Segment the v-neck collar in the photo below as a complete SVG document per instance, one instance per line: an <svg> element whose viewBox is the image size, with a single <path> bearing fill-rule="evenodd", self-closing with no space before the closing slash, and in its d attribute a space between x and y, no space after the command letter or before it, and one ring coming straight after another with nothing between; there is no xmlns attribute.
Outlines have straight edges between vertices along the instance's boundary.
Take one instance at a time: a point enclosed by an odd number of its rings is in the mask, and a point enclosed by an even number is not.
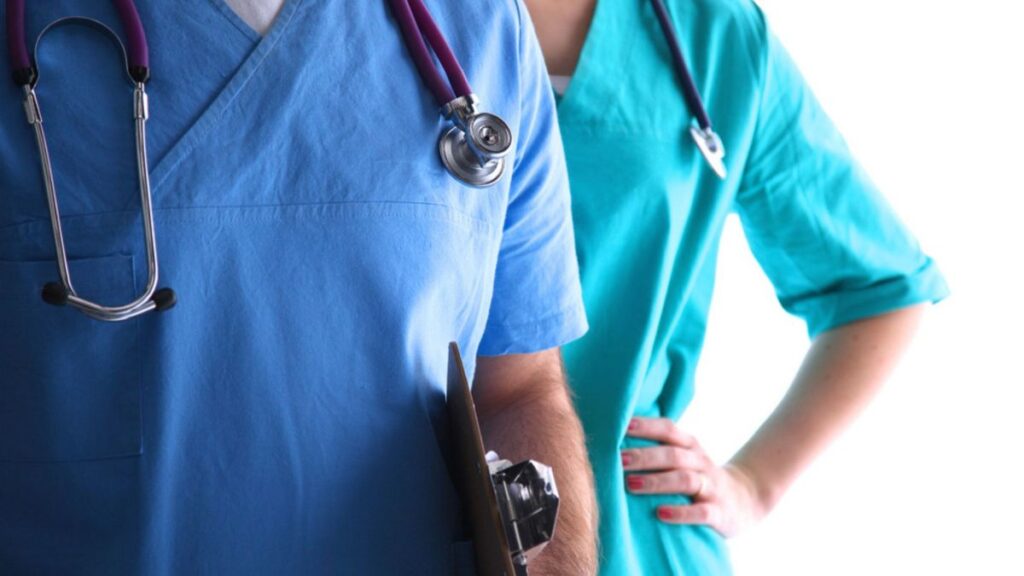
<svg viewBox="0 0 1024 576"><path fill-rule="evenodd" d="M564 94L557 98L557 105L560 121L570 121L584 118L584 111L601 110L605 104L617 98L621 83L608 71L616 71L620 74L628 74L628 64L640 23L641 0L598 0L581 51L577 64Z"/></svg>
<svg viewBox="0 0 1024 576"><path fill-rule="evenodd" d="M209 2L223 14L228 21L244 35L253 41L258 43L263 37L245 21L223 0L209 0ZM274 22L271 26L273 29Z"/></svg>
<svg viewBox="0 0 1024 576"><path fill-rule="evenodd" d="M260 37L254 30L243 23L243 31L253 36L256 44L252 51L244 59L232 78L183 135L150 171L151 186L156 191L193 149L197 143L204 140L225 116L225 112L259 69L272 51L276 48L288 30L304 0L286 0L277 18L266 36ZM240 21L237 15L221 0L210 0L218 9L226 10L229 20Z"/></svg>

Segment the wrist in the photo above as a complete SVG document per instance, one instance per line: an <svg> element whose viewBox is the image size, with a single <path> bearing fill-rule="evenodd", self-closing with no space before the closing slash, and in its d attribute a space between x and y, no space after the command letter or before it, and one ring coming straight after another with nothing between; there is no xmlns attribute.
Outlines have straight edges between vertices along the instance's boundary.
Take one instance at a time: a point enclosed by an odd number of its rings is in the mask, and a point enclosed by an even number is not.
<svg viewBox="0 0 1024 576"><path fill-rule="evenodd" d="M759 477L752 469L733 460L723 465L723 469L730 473L734 480L744 486L751 499L750 504L756 520L760 520L769 513L777 501L777 497L774 493Z"/></svg>

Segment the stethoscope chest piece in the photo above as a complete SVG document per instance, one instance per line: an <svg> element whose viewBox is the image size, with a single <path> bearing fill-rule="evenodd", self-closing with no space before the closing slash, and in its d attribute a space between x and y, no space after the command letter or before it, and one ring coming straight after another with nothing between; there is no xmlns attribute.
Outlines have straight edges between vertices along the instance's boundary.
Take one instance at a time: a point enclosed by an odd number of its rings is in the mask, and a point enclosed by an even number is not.
<svg viewBox="0 0 1024 576"><path fill-rule="evenodd" d="M690 133L698 148L710 167L720 179L725 179L727 175L727 171L724 163L725 149L720 137L711 129L703 129L695 125L690 127Z"/></svg>
<svg viewBox="0 0 1024 576"><path fill-rule="evenodd" d="M442 133L438 145L441 161L449 173L459 181L473 187L488 187L498 182L504 173L506 164L504 158L512 150L513 140L512 133L507 124L496 115L478 110L478 101L458 60L445 39L441 30L431 16L423 0L390 0L390 4L420 75L433 93L443 117L455 125ZM447 83L441 75L430 53L431 48L447 76Z"/></svg>
<svg viewBox="0 0 1024 576"><path fill-rule="evenodd" d="M505 122L496 115L488 113L479 113L475 111L476 99L471 96L458 98L444 107L443 114L455 124L440 137L439 150L442 162L448 171L457 179L468 185L476 187L487 187L496 183L503 175L505 168L505 158L512 148L513 140L511 131Z"/></svg>
<svg viewBox="0 0 1024 576"><path fill-rule="evenodd" d="M439 150L442 162L451 175L466 184L475 187L487 187L492 185L500 179L504 172L505 162L502 157L481 162L472 152L466 137L466 133L457 126L453 126L443 134L439 141Z"/></svg>

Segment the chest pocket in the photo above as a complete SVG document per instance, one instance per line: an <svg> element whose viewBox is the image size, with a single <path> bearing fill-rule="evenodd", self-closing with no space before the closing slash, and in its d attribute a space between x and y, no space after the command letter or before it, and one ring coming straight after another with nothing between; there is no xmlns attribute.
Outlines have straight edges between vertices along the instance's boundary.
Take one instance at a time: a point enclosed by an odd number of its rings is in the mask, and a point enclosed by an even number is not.
<svg viewBox="0 0 1024 576"><path fill-rule="evenodd" d="M70 308L58 308L44 303L39 295L44 284L57 279L57 267L53 261L14 262L0 261L0 461L71 461L130 456L141 454L140 389L140 352L138 348L137 321L110 323L93 320ZM120 304L134 297L133 257L124 255L70 261L76 292L104 304Z"/></svg>

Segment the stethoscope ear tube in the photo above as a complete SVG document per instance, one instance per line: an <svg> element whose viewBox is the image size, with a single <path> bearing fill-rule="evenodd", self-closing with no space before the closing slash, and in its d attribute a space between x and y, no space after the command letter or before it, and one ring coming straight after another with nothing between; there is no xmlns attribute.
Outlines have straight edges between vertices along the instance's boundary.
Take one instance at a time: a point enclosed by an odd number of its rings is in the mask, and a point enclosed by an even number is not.
<svg viewBox="0 0 1024 576"><path fill-rule="evenodd" d="M132 82L134 93L132 114L135 126L136 154L148 273L147 285L142 294L130 303L117 306L105 306L79 296L75 291L69 265L56 189L39 100L34 89L39 77L38 71L24 48L24 2L16 0L7 0L8 15L15 16L8 21L8 32L14 24L21 32L21 36L10 35L11 59L15 66L15 81L21 85L25 95L24 103L27 121L34 128L50 217L60 281L49 283L43 287L41 296L46 303L57 306L70 306L95 319L107 321L123 321L151 311L165 310L174 306L176 299L174 292L168 288L158 290L159 270L149 175L145 125L149 117L148 97L145 91L145 79L149 76L148 53L145 47L145 36L131 0L115 1L134 48L127 48L110 28L92 19L75 17L59 19L44 28L36 42L36 53L40 48L40 42L50 30L62 25L79 24L95 28L113 39L121 51L126 71ZM23 66L27 61L31 72L27 74L16 66Z"/></svg>

